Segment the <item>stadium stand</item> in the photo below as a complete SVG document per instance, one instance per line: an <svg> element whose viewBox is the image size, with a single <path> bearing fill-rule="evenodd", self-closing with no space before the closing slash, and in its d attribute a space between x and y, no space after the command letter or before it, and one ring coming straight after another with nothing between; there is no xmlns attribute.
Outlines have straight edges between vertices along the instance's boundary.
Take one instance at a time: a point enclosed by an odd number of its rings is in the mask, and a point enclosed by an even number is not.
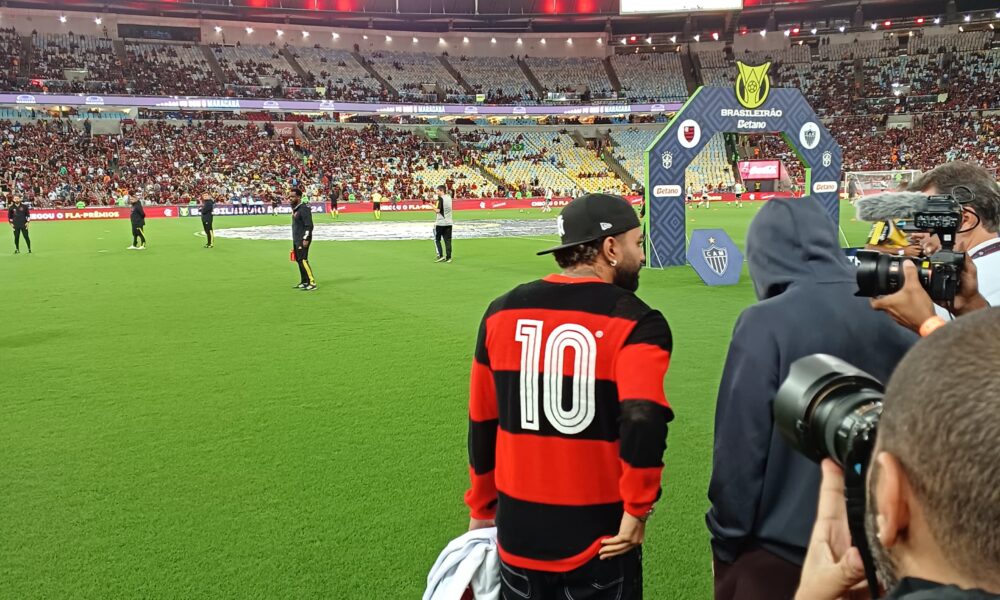
<svg viewBox="0 0 1000 600"><path fill-rule="evenodd" d="M436 92L426 90L424 86L437 86L447 95L464 97L465 93L454 78L435 56L429 53L414 53L379 51L365 57L387 81L392 86L398 91L403 100L424 101L434 101L438 100Z"/></svg>
<svg viewBox="0 0 1000 600"><path fill-rule="evenodd" d="M463 56L458 59L451 59L450 63L474 89L478 93L486 94L486 103L509 104L536 104L535 90L513 57L471 57Z"/></svg>
<svg viewBox="0 0 1000 600"><path fill-rule="evenodd" d="M567 58L535 57L529 57L524 60L541 84L549 92L559 92L568 93L589 91L591 98L602 99L612 97L612 88L602 61L596 58L572 57Z"/></svg>
<svg viewBox="0 0 1000 600"><path fill-rule="evenodd" d="M989 49L993 35L991 31L972 31L965 33L957 33L933 35L910 35L908 42L908 53L915 54L944 53L948 51L959 52L969 52Z"/></svg>
<svg viewBox="0 0 1000 600"><path fill-rule="evenodd" d="M0 28L0 83L4 84L4 89L16 89L20 66L20 49L21 39L14 28Z"/></svg>
<svg viewBox="0 0 1000 600"><path fill-rule="evenodd" d="M109 39L85 35L76 35L71 32L66 34L33 33L34 59L31 65L31 78L38 80L45 80L45 86L53 90L77 90L113 92L125 91L125 77L122 63L115 54L113 42Z"/></svg>
<svg viewBox="0 0 1000 600"><path fill-rule="evenodd" d="M626 97L633 101L682 101L688 96L686 83L679 53L643 53L616 55L611 58L612 66L620 81Z"/></svg>
<svg viewBox="0 0 1000 600"><path fill-rule="evenodd" d="M824 61L839 61L872 58L886 58L894 55L899 46L897 41L893 38L885 38L869 40L850 39L850 36L831 36L829 39L831 44L819 46L819 60Z"/></svg>
<svg viewBox="0 0 1000 600"><path fill-rule="evenodd" d="M230 86L236 95L251 96L270 95L267 91L274 87L302 89L308 84L298 74L294 72L288 62L280 55L278 46L273 43L267 46L257 45L213 46L213 50ZM285 95L289 97L297 95L313 95L307 91L300 94Z"/></svg>
<svg viewBox="0 0 1000 600"><path fill-rule="evenodd" d="M624 129L610 130L609 136L615 148L613 152L614 156L633 179L640 181L644 181L644 151L653 141L657 132L653 130L628 128Z"/></svg>
<svg viewBox="0 0 1000 600"><path fill-rule="evenodd" d="M703 150L686 170L687 183L699 190L703 185L713 191L732 189L735 182L732 166L727 159L723 134L717 134L710 139ZM610 136L616 148L614 154L616 158L633 178L640 182L644 181L644 152L657 135L658 130L642 129L626 129L616 131L612 130Z"/></svg>
<svg viewBox="0 0 1000 600"><path fill-rule="evenodd" d="M172 44L141 42L130 42L125 45L127 60L126 66L130 77L134 83L133 88L137 94L158 94L223 95L224 91L223 87L214 74L200 49L190 44Z"/></svg>
<svg viewBox="0 0 1000 600"><path fill-rule="evenodd" d="M317 45L312 47L289 47L293 55L305 71L312 76L314 85L326 87L325 98L340 101L384 101L389 99L388 93L381 85L349 52L344 50L323 48Z"/></svg>

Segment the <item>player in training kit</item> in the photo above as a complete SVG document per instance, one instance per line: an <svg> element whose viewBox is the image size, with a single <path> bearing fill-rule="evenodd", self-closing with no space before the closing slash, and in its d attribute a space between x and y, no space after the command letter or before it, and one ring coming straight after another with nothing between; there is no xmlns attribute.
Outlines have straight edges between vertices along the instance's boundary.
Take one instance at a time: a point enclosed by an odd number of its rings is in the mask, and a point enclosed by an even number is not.
<svg viewBox="0 0 1000 600"><path fill-rule="evenodd" d="M471 485L464 498L471 511L470 530L496 525L501 569L501 597L522 600L585 598L592 600L634 600L642 597L641 545L652 508L659 496L668 422L674 418L663 387L673 345L666 319L635 296L644 257L641 229L636 213L624 198L589 193L565 206L558 220L562 245L552 249L562 272L517 287L489 305L480 326L471 375L468 441Z"/></svg>
<svg viewBox="0 0 1000 600"><path fill-rule="evenodd" d="M742 200L743 192L743 187L740 183L736 183L734 188L736 204L738 208L742 208L743 204Z"/></svg>
<svg viewBox="0 0 1000 600"><path fill-rule="evenodd" d="M308 204L303 202L301 189L296 188L291 195L293 248L294 256L299 268L301 280L299 285L295 286L299 290L312 291L317 289L312 269L308 259L309 251L314 227L312 218L311 209Z"/></svg>
<svg viewBox="0 0 1000 600"><path fill-rule="evenodd" d="M444 185L437 187L437 193L435 205L436 216L435 221L435 244L437 253L436 262L452 263L453 204L452 197L447 193ZM444 243L444 249L442 249L442 239Z"/></svg>
<svg viewBox="0 0 1000 600"><path fill-rule="evenodd" d="M144 250L146 247L146 238L144 237L145 213L140 199L137 195L132 197L132 204L130 217L132 230L133 240L132 245L127 249L134 250Z"/></svg>
<svg viewBox="0 0 1000 600"><path fill-rule="evenodd" d="M378 190L372 193L373 211L376 220L381 220L381 207L382 195Z"/></svg>
<svg viewBox="0 0 1000 600"><path fill-rule="evenodd" d="M691 205L695 208L697 208L697 205L693 205L694 198L694 189L693 185L688 185L686 191L686 204Z"/></svg>
<svg viewBox="0 0 1000 600"><path fill-rule="evenodd" d="M552 208L552 201L554 193L551 187L545 189L545 191L543 207L541 212L551 212Z"/></svg>
<svg viewBox="0 0 1000 600"><path fill-rule="evenodd" d="M214 247L214 230L213 226L214 214L214 201L209 194L204 194L202 204L200 210L201 218L207 241L204 247L210 248Z"/></svg>
<svg viewBox="0 0 1000 600"><path fill-rule="evenodd" d="M340 197L341 193L341 189L337 186L330 186L329 193L329 197L331 208L331 217L335 220L338 216L338 204Z"/></svg>
<svg viewBox="0 0 1000 600"><path fill-rule="evenodd" d="M13 203L8 209L8 220L11 225L14 236L15 250L15 254L20 254L20 239L23 234L27 247L28 253L31 253L31 244L28 231L28 227L30 220L30 209L26 204L22 203L22 199L19 195L15 195L13 199Z"/></svg>
<svg viewBox="0 0 1000 600"><path fill-rule="evenodd" d="M701 200L700 205L702 205L706 208L710 208L710 203L708 190L706 185L703 184L701 188Z"/></svg>

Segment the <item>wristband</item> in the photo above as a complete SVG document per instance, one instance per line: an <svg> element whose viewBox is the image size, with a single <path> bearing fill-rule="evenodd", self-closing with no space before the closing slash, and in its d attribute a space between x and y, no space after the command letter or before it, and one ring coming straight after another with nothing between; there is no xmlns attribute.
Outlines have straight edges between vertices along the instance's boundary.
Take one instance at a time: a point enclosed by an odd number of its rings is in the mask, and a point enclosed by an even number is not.
<svg viewBox="0 0 1000 600"><path fill-rule="evenodd" d="M939 328L947 324L945 320L939 316L933 316L924 321L924 322L919 329L919 335L922 337L927 337Z"/></svg>

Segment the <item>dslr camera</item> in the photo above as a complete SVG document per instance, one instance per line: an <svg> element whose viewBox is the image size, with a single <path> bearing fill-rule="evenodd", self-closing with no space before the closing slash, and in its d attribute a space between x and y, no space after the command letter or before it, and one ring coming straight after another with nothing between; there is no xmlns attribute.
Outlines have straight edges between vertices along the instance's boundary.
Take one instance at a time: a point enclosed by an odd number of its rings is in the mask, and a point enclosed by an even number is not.
<svg viewBox="0 0 1000 600"><path fill-rule="evenodd" d="M901 289L904 282L903 261L912 261L916 267L921 284L933 301L946 303L953 301L958 291L959 282L965 261L965 253L953 251L955 239L962 222L962 206L952 195L935 195L924 198L914 207L912 221L901 228L905 231L936 234L942 242L942 249L928 258L913 258L889 255L874 251L859 251L856 256L858 263L857 281L859 288L858 296L871 297L891 294Z"/></svg>
<svg viewBox="0 0 1000 600"><path fill-rule="evenodd" d="M846 470L855 468L858 463L866 467L876 437L878 424L882 411L883 385L871 375L833 356L817 354L796 360L791 366L787 377L778 390L773 403L773 414L775 423L785 440L800 453L816 462L829 457Z"/></svg>
<svg viewBox="0 0 1000 600"><path fill-rule="evenodd" d="M865 535L867 475L875 444L882 408L884 389L879 381L867 373L833 356L818 354L799 359L792 364L788 376L779 388L773 403L774 422L786 441L800 453L817 462L830 457L844 470L846 512L852 543L860 552L871 598L880 598L880 592L875 562Z"/></svg>

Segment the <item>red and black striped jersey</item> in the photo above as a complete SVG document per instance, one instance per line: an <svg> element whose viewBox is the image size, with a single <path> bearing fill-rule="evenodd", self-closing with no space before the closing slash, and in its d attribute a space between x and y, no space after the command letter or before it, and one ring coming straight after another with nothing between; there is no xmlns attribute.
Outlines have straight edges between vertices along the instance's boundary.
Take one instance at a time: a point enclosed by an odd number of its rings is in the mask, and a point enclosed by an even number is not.
<svg viewBox="0 0 1000 600"><path fill-rule="evenodd" d="M624 511L642 518L659 497L668 422L674 418L663 388L672 348L671 332L663 316L628 291L597 279L553 275L518 287L492 303L481 322L471 377L469 439L471 487L464 497L474 519L497 518L500 555L506 563L526 569L565 572L583 565L597 554L601 540L617 534Z"/></svg>

